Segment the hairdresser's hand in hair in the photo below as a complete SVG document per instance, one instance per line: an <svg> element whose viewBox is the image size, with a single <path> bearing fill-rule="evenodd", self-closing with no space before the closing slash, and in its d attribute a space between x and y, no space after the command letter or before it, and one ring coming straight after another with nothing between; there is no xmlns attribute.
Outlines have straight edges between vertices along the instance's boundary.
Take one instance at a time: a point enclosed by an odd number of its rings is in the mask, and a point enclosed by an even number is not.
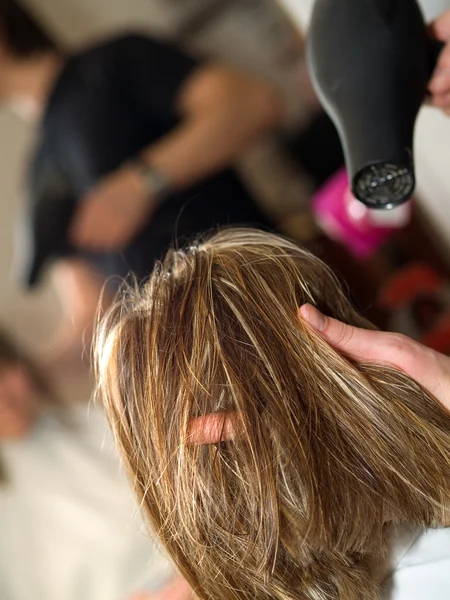
<svg viewBox="0 0 450 600"><path fill-rule="evenodd" d="M300 317L304 320L326 341L337 350L358 362L387 364L404 372L432 394L445 407L450 411L450 358L434 351L400 334L365 330L353 327L324 315L311 305L306 305L300 308Z"/></svg>
<svg viewBox="0 0 450 600"><path fill-rule="evenodd" d="M309 304L300 308L300 318L307 322L320 336L338 351L361 363L378 363L391 366L405 373L430 392L445 407L450 411L450 358L434 351L401 334L380 332L356 328L324 315ZM188 439L191 444L211 444L223 441L231 441L238 436L239 419L236 415L225 413L216 413L194 419L191 423Z"/></svg>
<svg viewBox="0 0 450 600"><path fill-rule="evenodd" d="M446 44L439 58L437 66L429 85L429 90L432 96L431 101L433 105L442 109L446 114L450 115L450 11L446 11L432 23L430 27L432 36L441 41L446 43Z"/></svg>

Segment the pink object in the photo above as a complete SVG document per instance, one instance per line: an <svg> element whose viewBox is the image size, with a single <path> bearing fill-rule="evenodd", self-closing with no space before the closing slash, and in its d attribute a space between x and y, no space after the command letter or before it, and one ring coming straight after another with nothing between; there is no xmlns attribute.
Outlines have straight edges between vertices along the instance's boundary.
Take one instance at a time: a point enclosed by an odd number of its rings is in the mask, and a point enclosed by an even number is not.
<svg viewBox="0 0 450 600"><path fill-rule="evenodd" d="M342 243L356 258L364 259L375 253L380 246L390 237L409 222L412 212L411 201L390 211L373 209L369 209L352 195L346 170L342 169L330 178L316 193L313 198L312 207L317 221L322 230L333 239Z"/></svg>

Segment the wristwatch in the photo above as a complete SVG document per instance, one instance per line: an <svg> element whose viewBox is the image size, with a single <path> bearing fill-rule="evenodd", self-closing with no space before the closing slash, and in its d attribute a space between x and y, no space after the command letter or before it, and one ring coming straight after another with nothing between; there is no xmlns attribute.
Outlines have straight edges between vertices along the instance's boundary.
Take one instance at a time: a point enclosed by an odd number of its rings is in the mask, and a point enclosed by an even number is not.
<svg viewBox="0 0 450 600"><path fill-rule="evenodd" d="M169 179L161 170L141 159L137 159L133 161L134 166L137 167L144 183L153 202L157 205L159 205L167 199L173 192L173 187Z"/></svg>

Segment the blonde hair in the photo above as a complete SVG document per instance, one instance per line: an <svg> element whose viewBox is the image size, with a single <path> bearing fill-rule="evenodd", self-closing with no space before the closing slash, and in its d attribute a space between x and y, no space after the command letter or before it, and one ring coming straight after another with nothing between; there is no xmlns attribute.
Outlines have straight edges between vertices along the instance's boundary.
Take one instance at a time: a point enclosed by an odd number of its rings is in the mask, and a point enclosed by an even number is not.
<svg viewBox="0 0 450 600"><path fill-rule="evenodd" d="M338 354L298 318L298 307L309 301L325 313L356 326L370 326L350 305L334 275L319 259L284 238L253 230L230 229L218 233L182 251L171 251L156 268L142 292L130 292L108 312L100 326L97 349L98 389L143 508L178 566L200 598L215 600L249 599L372 600L378 596L370 562L385 552L386 520L411 523L423 528L447 522L450 490L450 416L439 403L404 374L384 366L359 365ZM219 411L240 415L240 432L236 440L207 445L189 443L189 424L193 418Z"/></svg>

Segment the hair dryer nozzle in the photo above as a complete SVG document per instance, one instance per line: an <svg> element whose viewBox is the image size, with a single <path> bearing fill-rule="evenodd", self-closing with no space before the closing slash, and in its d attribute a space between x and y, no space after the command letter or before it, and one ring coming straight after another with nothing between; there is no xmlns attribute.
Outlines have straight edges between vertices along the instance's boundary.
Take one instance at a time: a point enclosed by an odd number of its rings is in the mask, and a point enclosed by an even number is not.
<svg viewBox="0 0 450 600"><path fill-rule="evenodd" d="M356 174L352 183L352 191L355 197L370 208L374 208L391 209L409 200L414 192L415 184L414 169L403 166L386 163L380 163L366 167Z"/></svg>

